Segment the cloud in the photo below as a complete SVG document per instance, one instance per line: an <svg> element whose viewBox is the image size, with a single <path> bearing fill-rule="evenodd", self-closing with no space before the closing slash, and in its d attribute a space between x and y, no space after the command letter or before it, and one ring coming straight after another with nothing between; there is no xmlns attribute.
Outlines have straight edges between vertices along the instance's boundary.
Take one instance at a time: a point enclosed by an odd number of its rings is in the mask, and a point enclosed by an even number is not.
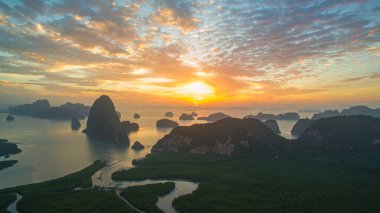
<svg viewBox="0 0 380 213"><path fill-rule="evenodd" d="M194 15L195 5L192 4L192 1L180 0L166 0L164 1L159 1L157 5L159 7L156 12L156 15L154 16L154 20L162 24L168 25L172 26L177 27L185 31L189 31L194 29L199 21Z"/></svg>
<svg viewBox="0 0 380 213"><path fill-rule="evenodd" d="M124 1L92 0L77 1L73 0L48 1L38 0L21 0L17 1L5 0L0 3L0 75L9 82L23 84L23 88L32 90L42 94L48 90L82 91L94 93L114 89L125 94L128 92L169 91L192 82L203 81L215 89L215 95L227 99L243 99L248 102L255 98L259 100L276 100L281 97L298 97L309 93L311 97L316 94L321 97L326 94L321 88L337 82L347 85L354 82L374 89L376 85L368 83L378 78L380 36L379 3L374 0L328 0L306 1L283 0L257 1L244 0L240 1L217 1L203 0L199 1L177 0L128 0Z"/></svg>
<svg viewBox="0 0 380 213"><path fill-rule="evenodd" d="M379 79L380 77L380 73L376 73L372 74L366 75L356 77L346 78L340 81L343 83L352 83L360 81L367 79L371 80L375 79Z"/></svg>

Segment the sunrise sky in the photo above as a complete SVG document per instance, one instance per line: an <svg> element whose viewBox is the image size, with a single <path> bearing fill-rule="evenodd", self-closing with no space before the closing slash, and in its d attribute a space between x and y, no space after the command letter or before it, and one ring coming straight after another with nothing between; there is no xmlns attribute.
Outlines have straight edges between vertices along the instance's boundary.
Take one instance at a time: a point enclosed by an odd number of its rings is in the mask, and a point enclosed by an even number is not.
<svg viewBox="0 0 380 213"><path fill-rule="evenodd" d="M45 1L39 0L28 0L16 1L0 0L0 105L26 103L39 98L48 98L53 103L59 104L68 101L83 102L89 104L100 94L107 94L120 103L131 106L165 106L169 105L184 106L190 105L211 106L246 106L265 105L270 106L293 105L299 108L363 104L380 107L380 1L348 0L305 1L301 0L254 1L250 0L144 0L126 1L90 0L86 1L68 0Z"/></svg>

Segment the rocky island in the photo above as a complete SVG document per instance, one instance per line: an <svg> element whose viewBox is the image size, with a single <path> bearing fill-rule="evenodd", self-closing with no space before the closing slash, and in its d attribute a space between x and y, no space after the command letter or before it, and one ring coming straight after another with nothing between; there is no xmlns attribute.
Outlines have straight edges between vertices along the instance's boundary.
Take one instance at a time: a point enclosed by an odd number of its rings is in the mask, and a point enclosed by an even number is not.
<svg viewBox="0 0 380 213"><path fill-rule="evenodd" d="M137 132L139 129L139 125L136 123L128 121L122 121L121 124L121 126L125 132L129 133L132 132Z"/></svg>
<svg viewBox="0 0 380 213"><path fill-rule="evenodd" d="M135 141L131 148L132 149L137 150L141 150L145 148L146 147L139 142L140 141Z"/></svg>
<svg viewBox="0 0 380 213"><path fill-rule="evenodd" d="M367 106L354 106L347 109L343 109L340 113L338 110L326 110L322 112L314 114L312 118L312 119L317 120L317 119L331 117L349 115L363 115L375 117L380 117L380 108L376 108L374 109L370 108Z"/></svg>
<svg viewBox="0 0 380 213"><path fill-rule="evenodd" d="M315 120L309 119L301 119L299 120L298 120L296 124L293 127L291 131L291 134L294 136L298 136L302 134L305 130L311 126L311 124L315 122Z"/></svg>
<svg viewBox="0 0 380 213"><path fill-rule="evenodd" d="M180 125L176 122L168 119L161 119L156 122L156 127L159 128L172 128Z"/></svg>
<svg viewBox="0 0 380 213"><path fill-rule="evenodd" d="M213 123L203 124L195 124L191 126L182 126L174 128L170 133L158 141L152 148L152 152L181 152L205 155L206 154L217 154L229 156L241 152L250 151L257 154L274 154L280 151L284 145L286 139L276 135L273 131L266 126L261 121L254 119L248 119L226 118Z"/></svg>
<svg viewBox="0 0 380 213"><path fill-rule="evenodd" d="M13 116L9 115L7 115L6 120L7 121L14 121L15 119Z"/></svg>
<svg viewBox="0 0 380 213"><path fill-rule="evenodd" d="M269 120L264 121L263 123L268 127L276 134L281 134L281 132L278 124L276 120L269 119Z"/></svg>
<svg viewBox="0 0 380 213"><path fill-rule="evenodd" d="M117 142L129 145L130 141L129 140L128 134L123 127L118 116L114 105L111 99L107 95L103 95L96 99L91 108L89 114L87 122L86 128L83 132L87 134L90 137L95 139L113 142Z"/></svg>
<svg viewBox="0 0 380 213"><path fill-rule="evenodd" d="M165 115L165 117L173 117L174 116L173 112L166 112Z"/></svg>
<svg viewBox="0 0 380 213"><path fill-rule="evenodd" d="M194 120L193 116L190 114L182 113L179 118L179 120Z"/></svg>
<svg viewBox="0 0 380 213"><path fill-rule="evenodd" d="M0 139L0 157L2 157L9 158L11 154L12 155L20 153L21 151L16 144L12 143L11 143L6 139ZM0 170L2 170L4 169L12 166L18 162L17 160L1 160L0 163Z"/></svg>
<svg viewBox="0 0 380 213"><path fill-rule="evenodd" d="M71 126L72 130L78 130L81 126L81 124L78 118L72 118L71 121Z"/></svg>
<svg viewBox="0 0 380 213"><path fill-rule="evenodd" d="M90 107L79 103L74 103L68 102L60 106L52 107L47 99L43 99L35 101L31 104L26 104L10 107L8 109L8 113L13 114L22 115L26 115L31 116L36 118L53 119L71 119L75 117L83 119L88 115Z"/></svg>
<svg viewBox="0 0 380 213"><path fill-rule="evenodd" d="M312 117L313 120L316 120L322 118L333 117L341 115L339 114L341 113L337 110L326 110L326 111L314 114Z"/></svg>
<svg viewBox="0 0 380 213"><path fill-rule="evenodd" d="M278 115L272 114L267 114L260 112L256 115L248 115L243 118L253 118L261 120L299 120L300 118L299 114L295 112L289 112L282 114L276 114Z"/></svg>
<svg viewBox="0 0 380 213"><path fill-rule="evenodd" d="M226 118L230 118L230 116L225 114L221 112L217 112L219 113L213 113L206 117L198 117L198 120L206 120L208 122L215 122L222 119Z"/></svg>

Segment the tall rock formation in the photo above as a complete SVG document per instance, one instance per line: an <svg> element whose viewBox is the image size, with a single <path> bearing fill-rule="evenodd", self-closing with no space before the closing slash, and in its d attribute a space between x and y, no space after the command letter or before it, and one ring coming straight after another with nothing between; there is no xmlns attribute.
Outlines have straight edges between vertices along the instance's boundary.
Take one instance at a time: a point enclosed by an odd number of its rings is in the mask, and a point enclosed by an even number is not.
<svg viewBox="0 0 380 213"><path fill-rule="evenodd" d="M105 140L113 142L119 142L129 144L130 143L127 132L123 130L120 120L116 112L115 107L111 99L107 95L103 95L97 99L93 104L90 110L88 118L87 123L86 129L84 131L88 136L97 139L101 140Z"/></svg>

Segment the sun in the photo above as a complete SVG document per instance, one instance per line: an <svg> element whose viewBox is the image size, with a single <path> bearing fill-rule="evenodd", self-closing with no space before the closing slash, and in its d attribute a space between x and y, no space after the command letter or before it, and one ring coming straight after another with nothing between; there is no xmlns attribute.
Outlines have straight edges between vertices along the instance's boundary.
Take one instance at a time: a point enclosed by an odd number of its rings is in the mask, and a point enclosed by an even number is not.
<svg viewBox="0 0 380 213"><path fill-rule="evenodd" d="M207 100L215 96L215 92L213 87L204 82L200 81L195 81L197 82L192 82L179 87L178 88L176 92L181 96L197 105L198 104Z"/></svg>

